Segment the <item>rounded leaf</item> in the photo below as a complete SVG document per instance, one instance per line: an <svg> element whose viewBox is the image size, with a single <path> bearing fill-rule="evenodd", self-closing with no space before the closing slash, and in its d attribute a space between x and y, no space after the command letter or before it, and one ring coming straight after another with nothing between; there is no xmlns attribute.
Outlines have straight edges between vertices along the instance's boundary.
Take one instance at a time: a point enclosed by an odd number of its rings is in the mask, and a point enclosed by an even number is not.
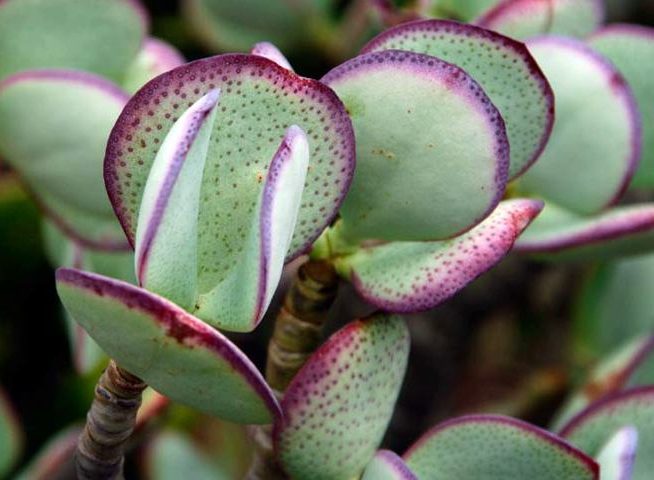
<svg viewBox="0 0 654 480"><path fill-rule="evenodd" d="M371 461L367 466L361 480L418 480L418 479L399 456L393 452L388 450L380 450L375 455Z"/></svg>
<svg viewBox="0 0 654 480"><path fill-rule="evenodd" d="M160 39L152 37L148 37L145 41L140 51L127 70L121 84L125 90L132 93L136 91L148 81L153 78L185 63L185 59L175 47Z"/></svg>

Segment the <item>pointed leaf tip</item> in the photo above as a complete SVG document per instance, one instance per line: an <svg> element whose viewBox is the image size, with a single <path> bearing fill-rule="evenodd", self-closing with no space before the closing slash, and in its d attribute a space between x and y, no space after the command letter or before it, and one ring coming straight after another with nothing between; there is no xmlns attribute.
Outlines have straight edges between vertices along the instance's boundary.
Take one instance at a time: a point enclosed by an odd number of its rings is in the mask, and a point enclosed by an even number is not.
<svg viewBox="0 0 654 480"><path fill-rule="evenodd" d="M294 70L290 63L279 49L273 44L269 42L259 42L253 46L250 53L256 55L266 58L276 63L280 66L292 72L295 71Z"/></svg>

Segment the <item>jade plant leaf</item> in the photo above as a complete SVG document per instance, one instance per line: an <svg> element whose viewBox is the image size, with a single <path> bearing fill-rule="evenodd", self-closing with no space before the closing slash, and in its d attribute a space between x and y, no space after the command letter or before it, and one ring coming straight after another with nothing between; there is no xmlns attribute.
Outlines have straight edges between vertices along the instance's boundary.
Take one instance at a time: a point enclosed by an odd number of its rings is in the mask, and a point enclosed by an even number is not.
<svg viewBox="0 0 654 480"><path fill-rule="evenodd" d="M504 0L483 14L474 23L517 39L523 39L544 34L550 34L563 35L582 38L591 33L604 22L605 12L603 0Z"/></svg>
<svg viewBox="0 0 654 480"><path fill-rule="evenodd" d="M4 390L0 389L0 476L3 477L8 474L18 459L22 451L23 443L23 433L13 409L13 407L5 393Z"/></svg>
<svg viewBox="0 0 654 480"><path fill-rule="evenodd" d="M275 450L282 467L293 478L347 480L361 474L378 447L391 416L403 379L409 351L409 335L403 320L398 317L377 316L364 321L354 321L330 337L326 343L318 349L292 381L282 400L283 416L276 421L273 434Z"/></svg>
<svg viewBox="0 0 654 480"><path fill-rule="evenodd" d="M382 309L395 312L414 312L433 308L449 298L496 264L511 250L516 239L542 209L542 202L535 200L516 199L503 202L486 220L465 234L451 240L434 242L393 242L385 245L362 248L352 255L337 259L337 267L340 272L351 279L357 291L365 300Z"/></svg>
<svg viewBox="0 0 654 480"><path fill-rule="evenodd" d="M7 78L0 83L0 153L19 173L50 217L71 237L86 245L109 250L128 248L124 235L115 219L102 182L102 161L109 132L128 98L127 94L102 78L88 73L64 70L37 70L23 72Z"/></svg>
<svg viewBox="0 0 654 480"><path fill-rule="evenodd" d="M125 70L136 56L147 29L148 19L145 11L136 0L4 0L0 6L0 79L19 71L37 68L67 68L91 72L120 81Z"/></svg>
<svg viewBox="0 0 654 480"><path fill-rule="evenodd" d="M556 119L551 137L540 159L520 180L520 187L531 193L538 194L564 207L581 214L595 213L618 200L626 189L638 165L641 149L641 120L632 92L621 75L610 62L579 41L557 37L542 37L528 42L528 46L552 85L556 98Z"/></svg>
<svg viewBox="0 0 654 480"><path fill-rule="evenodd" d="M270 389L252 363L224 336L195 317L163 298L124 282L77 270L61 268L57 272L57 287L61 300L72 316L106 352L117 363L169 398L215 416L239 423L269 423L278 415L279 407Z"/></svg>
<svg viewBox="0 0 654 480"><path fill-rule="evenodd" d="M345 235L353 240L371 239L392 240L430 240L446 238L467 230L487 216L501 199L506 184L509 164L509 146L502 117L481 88L467 73L455 66L431 56L404 51L386 50L361 55L333 69L321 80L336 91L345 104L355 127L357 143L357 173L341 211Z"/></svg>
<svg viewBox="0 0 654 480"><path fill-rule="evenodd" d="M641 454L637 455L631 479L636 480L646 480L650 478L654 464L654 457L648 454L654 447L654 386L636 388L618 393L593 404L573 418L561 431L561 435L590 455L599 455L602 448L620 428L632 426L637 429L638 437L638 449Z"/></svg>
<svg viewBox="0 0 654 480"><path fill-rule="evenodd" d="M654 238L654 205L646 204L612 208L604 213L593 216L581 216L548 202L541 214L516 242L516 250L523 253L535 254L542 258L560 260L582 260L592 258L609 258L651 251Z"/></svg>
<svg viewBox="0 0 654 480"><path fill-rule="evenodd" d="M393 452L388 450L380 450L375 455L371 461L367 466L361 480L418 480L418 479L399 456Z"/></svg>
<svg viewBox="0 0 654 480"><path fill-rule="evenodd" d="M615 434L600 451L596 458L600 466L602 480L631 480L632 478L638 444L638 433L636 428L630 426L621 428Z"/></svg>
<svg viewBox="0 0 654 480"><path fill-rule="evenodd" d="M643 155L640 166L632 182L632 186L638 188L654 188L654 104L651 100L654 96L654 29L642 26L632 25L612 25L603 28L593 34L587 41L590 46L612 61L627 80L635 95L643 122Z"/></svg>
<svg viewBox="0 0 654 480"><path fill-rule="evenodd" d="M426 20L406 23L387 30L375 38L362 49L362 53L386 50L404 50L433 56L462 68L478 82L498 109L505 122L510 146L510 161L509 178L514 178L522 173L538 158L549 138L554 120L554 97L549 84L524 44L487 30L477 27L444 20Z"/></svg>
<svg viewBox="0 0 654 480"><path fill-rule="evenodd" d="M403 456L410 469L422 480L496 480L566 480L599 479L599 469L594 460L556 436L535 426L512 418L494 415L473 415L450 420L438 425L422 436Z"/></svg>
<svg viewBox="0 0 654 480"><path fill-rule="evenodd" d="M253 46L250 52L251 54L261 56L270 60L276 63L280 66L287 69L287 70L294 71L290 63L279 49L273 44L269 42L259 42Z"/></svg>
<svg viewBox="0 0 654 480"><path fill-rule="evenodd" d="M83 430L82 426L78 425L73 425L59 432L53 437L49 439L28 464L17 473L13 478L15 480L43 480L54 478L61 473L63 466L72 459L75 453L78 439Z"/></svg>
<svg viewBox="0 0 654 480"><path fill-rule="evenodd" d="M184 58L176 48L164 41L153 37L148 37L145 41L139 53L127 69L121 84L124 89L130 93L134 93L148 81L158 75L166 72L185 63Z"/></svg>
<svg viewBox="0 0 654 480"><path fill-rule="evenodd" d="M432 10L438 13L444 14L462 21L469 21L474 19L502 1L500 0L432 0L431 3L433 3Z"/></svg>

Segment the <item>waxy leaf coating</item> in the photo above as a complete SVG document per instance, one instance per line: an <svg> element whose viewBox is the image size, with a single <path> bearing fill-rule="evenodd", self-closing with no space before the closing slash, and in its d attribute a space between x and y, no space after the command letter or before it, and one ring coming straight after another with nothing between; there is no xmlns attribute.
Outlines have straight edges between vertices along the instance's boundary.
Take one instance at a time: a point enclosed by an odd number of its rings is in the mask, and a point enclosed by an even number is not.
<svg viewBox="0 0 654 480"><path fill-rule="evenodd" d="M638 447L638 432L635 427L630 426L619 429L615 434L600 451L596 458L600 466L602 480L631 480Z"/></svg>
<svg viewBox="0 0 654 480"><path fill-rule="evenodd" d="M527 45L550 81L556 97L556 118L552 135L540 159L520 180L520 186L526 191L540 195L564 207L581 214L595 213L619 200L637 169L641 151L641 122L632 92L621 75L608 61L579 41L555 37L542 37L529 41Z"/></svg>
<svg viewBox="0 0 654 480"><path fill-rule="evenodd" d="M422 480L569 480L599 480L598 465L587 455L551 433L519 420L495 415L474 415L447 421L431 429L404 454L404 459L411 470Z"/></svg>
<svg viewBox="0 0 654 480"><path fill-rule="evenodd" d="M542 201L518 199L502 202L486 220L465 234L448 241L432 242L397 242L360 249L357 253L339 260L337 264L339 269L347 271L357 291L365 300L386 311L401 312L414 312L433 308L449 298L496 264L511 250L516 239L542 209Z"/></svg>
<svg viewBox="0 0 654 480"><path fill-rule="evenodd" d="M544 34L565 35L575 37L584 37L594 31L603 22L605 15L604 4L603 0L504 0L478 18L475 23L479 25L517 39L524 39Z"/></svg>
<svg viewBox="0 0 654 480"><path fill-rule="evenodd" d="M184 58L176 48L164 41L153 37L149 37L145 41L140 51L127 70L121 83L124 89L129 92L134 93L148 81L153 78L185 63Z"/></svg>
<svg viewBox="0 0 654 480"><path fill-rule="evenodd" d="M388 450L380 450L375 455L371 461L367 466L360 480L418 480L418 479L399 456L393 452Z"/></svg>
<svg viewBox="0 0 654 480"><path fill-rule="evenodd" d="M0 79L19 71L40 68L67 68L92 72L120 82L127 67L137 55L147 28L148 19L145 11L136 0L2 0L0 6Z"/></svg>
<svg viewBox="0 0 654 480"><path fill-rule="evenodd" d="M409 335L403 320L397 317L378 316L364 321L354 321L333 335L312 356L290 384L282 400L283 418L278 419L274 426L274 444L281 467L293 478L310 478L318 480L347 480L361 474L374 454L390 420L403 379L409 351Z"/></svg>
<svg viewBox="0 0 654 480"><path fill-rule="evenodd" d="M509 146L502 117L478 84L461 69L431 56L402 51L387 50L361 55L333 69L321 80L336 91L345 104L354 124L357 142L357 173L341 211L346 235L354 240L369 239L398 240L430 240L446 238L467 230L487 216L501 199L507 179L509 163Z"/></svg>
<svg viewBox="0 0 654 480"><path fill-rule="evenodd" d="M649 454L654 446L654 387L649 386L628 390L614 395L595 403L572 419L561 431L561 435L590 455L599 455L603 446L608 442L618 429L631 426L635 427L638 433L638 452L633 470L632 480L645 480L650 479L654 466L654 457Z"/></svg>
<svg viewBox="0 0 654 480"><path fill-rule="evenodd" d="M514 178L526 170L540 155L550 135L554 119L554 97L548 82L524 44L479 27L442 20L425 20L405 23L385 31L370 42L362 49L362 53L387 50L404 50L433 56L462 68L478 82L497 108L505 121L510 147L511 159L509 177Z"/></svg>
<svg viewBox="0 0 654 480"><path fill-rule="evenodd" d="M634 93L643 122L643 155L640 165L633 179L632 186L638 188L649 188L654 187L654 29L648 27L633 25L621 25L617 24L605 27L594 33L587 41L590 46L610 60L626 79Z"/></svg>
<svg viewBox="0 0 654 480"><path fill-rule="evenodd" d="M171 399L224 419L241 423L270 423L278 414L279 408L273 394L258 371L242 352L220 333L167 300L147 291L124 282L77 270L64 268L57 271L57 287L61 300L71 315L107 353L122 367L141 378L148 384Z"/></svg>

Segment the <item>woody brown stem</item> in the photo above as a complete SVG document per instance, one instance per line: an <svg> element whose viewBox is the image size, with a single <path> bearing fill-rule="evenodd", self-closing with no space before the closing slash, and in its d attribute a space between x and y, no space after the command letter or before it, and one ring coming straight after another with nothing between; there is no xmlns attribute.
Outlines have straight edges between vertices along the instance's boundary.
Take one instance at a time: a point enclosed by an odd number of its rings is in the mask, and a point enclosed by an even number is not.
<svg viewBox="0 0 654 480"><path fill-rule="evenodd" d="M336 297L338 284L338 277L331 262L310 260L300 267L284 300L283 305L275 321L274 331L269 343L266 370L266 380L280 398L293 378L320 344L324 325L327 319L329 310ZM286 478L275 462L272 449L271 426L253 427L252 435L256 448L253 464L246 478L250 480L266 479L273 480Z"/></svg>
<svg viewBox="0 0 654 480"><path fill-rule="evenodd" d="M140 406L142 393L147 386L142 380L122 369L112 359L96 385L93 403L87 415L87 422L78 442L76 456L76 468L78 479L88 480L122 478L125 445L134 430L137 412Z"/></svg>

